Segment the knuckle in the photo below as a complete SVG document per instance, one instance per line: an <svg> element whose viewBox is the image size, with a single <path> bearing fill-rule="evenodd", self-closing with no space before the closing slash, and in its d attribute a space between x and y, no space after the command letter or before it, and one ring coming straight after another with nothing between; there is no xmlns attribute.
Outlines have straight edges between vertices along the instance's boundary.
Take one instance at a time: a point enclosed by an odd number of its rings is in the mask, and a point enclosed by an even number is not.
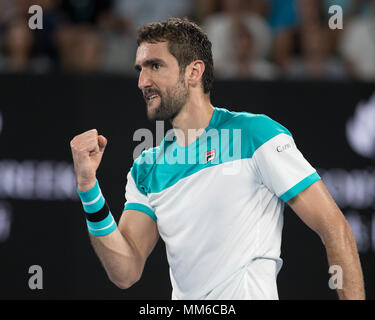
<svg viewBox="0 0 375 320"><path fill-rule="evenodd" d="M82 153L90 151L98 147L97 129L93 129L82 133L74 137L70 142L70 146L72 150L76 153Z"/></svg>
<svg viewBox="0 0 375 320"><path fill-rule="evenodd" d="M98 133L97 129L92 129L86 132L91 136L97 136L98 134Z"/></svg>

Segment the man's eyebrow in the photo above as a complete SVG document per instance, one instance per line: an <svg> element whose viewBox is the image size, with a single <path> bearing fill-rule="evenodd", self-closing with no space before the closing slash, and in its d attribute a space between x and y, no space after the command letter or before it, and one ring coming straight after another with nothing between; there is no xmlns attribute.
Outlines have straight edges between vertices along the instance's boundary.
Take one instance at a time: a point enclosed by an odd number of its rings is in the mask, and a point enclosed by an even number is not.
<svg viewBox="0 0 375 320"><path fill-rule="evenodd" d="M152 58L154 59L149 59L143 62L141 65L137 64L135 66L135 70L137 71L141 71L142 67L146 67L150 66L154 64L162 64L165 62L161 59L157 58Z"/></svg>

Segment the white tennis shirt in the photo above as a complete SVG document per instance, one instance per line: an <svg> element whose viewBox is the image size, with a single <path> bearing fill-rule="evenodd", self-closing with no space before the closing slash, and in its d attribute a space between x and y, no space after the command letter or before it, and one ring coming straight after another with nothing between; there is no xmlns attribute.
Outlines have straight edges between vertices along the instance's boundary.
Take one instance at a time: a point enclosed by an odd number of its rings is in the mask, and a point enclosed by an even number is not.
<svg viewBox="0 0 375 320"><path fill-rule="evenodd" d="M316 171L306 160L297 148L290 132L284 127L266 116L242 112L231 112L222 108L216 108L207 128L196 141L185 147L180 146L171 132L167 133L160 146L145 151L135 160L127 177L125 209L133 209L143 212L156 221L160 235L165 242L172 286L172 299L278 299L276 279L283 262L280 256L284 203L321 178Z"/></svg>

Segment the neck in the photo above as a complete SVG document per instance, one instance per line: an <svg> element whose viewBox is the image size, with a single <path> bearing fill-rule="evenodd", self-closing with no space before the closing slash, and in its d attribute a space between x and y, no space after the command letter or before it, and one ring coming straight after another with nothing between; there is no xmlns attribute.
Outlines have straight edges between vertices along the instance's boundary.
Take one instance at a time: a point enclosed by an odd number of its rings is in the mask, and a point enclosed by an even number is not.
<svg viewBox="0 0 375 320"><path fill-rule="evenodd" d="M184 146L189 144L193 142L202 134L204 130L208 125L212 117L215 108L211 104L208 95L200 95L196 97L191 97L187 103L173 120L172 123L175 133L178 144Z"/></svg>

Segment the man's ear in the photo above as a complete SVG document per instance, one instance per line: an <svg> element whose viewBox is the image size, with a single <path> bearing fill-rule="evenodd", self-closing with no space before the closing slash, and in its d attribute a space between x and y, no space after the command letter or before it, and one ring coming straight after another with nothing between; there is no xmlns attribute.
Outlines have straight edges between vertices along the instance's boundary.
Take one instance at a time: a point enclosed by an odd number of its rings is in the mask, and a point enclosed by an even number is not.
<svg viewBox="0 0 375 320"><path fill-rule="evenodd" d="M188 83L193 87L195 87L202 84L201 83L202 77L205 70L205 65L203 61L201 60L195 60L188 65L186 69L187 71L187 75L186 73Z"/></svg>

